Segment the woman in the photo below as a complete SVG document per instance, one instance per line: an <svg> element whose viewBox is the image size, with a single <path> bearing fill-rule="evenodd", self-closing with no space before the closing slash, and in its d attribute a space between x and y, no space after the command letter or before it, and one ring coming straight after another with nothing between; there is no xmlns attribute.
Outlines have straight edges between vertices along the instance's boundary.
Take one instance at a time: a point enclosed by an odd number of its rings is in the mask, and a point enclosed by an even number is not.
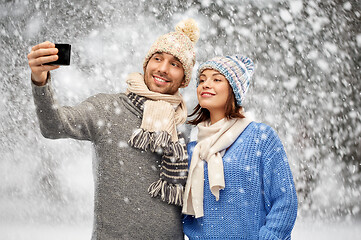
<svg viewBox="0 0 361 240"><path fill-rule="evenodd" d="M252 60L246 57L238 56L215 57L199 66L197 78L198 82L197 95L199 103L191 115L196 117L190 123L198 127L198 141L189 143L188 148L190 163L188 179L186 184L183 209L184 216L183 223L184 233L191 239L289 239L297 214L297 198L292 175L282 143L274 130L266 124L253 122L243 113L243 103L254 68Z"/></svg>

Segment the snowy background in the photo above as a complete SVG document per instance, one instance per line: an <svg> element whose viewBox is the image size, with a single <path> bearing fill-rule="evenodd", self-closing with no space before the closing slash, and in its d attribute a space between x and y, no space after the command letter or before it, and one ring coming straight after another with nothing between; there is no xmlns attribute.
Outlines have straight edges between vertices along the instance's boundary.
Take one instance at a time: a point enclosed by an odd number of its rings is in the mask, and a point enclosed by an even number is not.
<svg viewBox="0 0 361 240"><path fill-rule="evenodd" d="M48 40L54 42L72 44L72 64L53 72L53 83L59 102L65 105L73 105L98 92L114 93L125 90L125 76L132 71L142 71L143 58L154 40L160 35L172 30L177 22L187 17L193 17L199 24L201 35L197 47L197 64L213 56L240 53L251 57L256 65L255 74L245 104L246 110L252 113L257 120L267 123L277 130L285 146L295 181L299 200L298 218L293 233L293 239L357 239L361 234L361 23L361 2L356 0L345 1L339 0L229 0L203 1L175 0L166 1L155 0L129 1L107 0L48 1L32 0L0 0L0 155L0 240L21 239L90 239L92 222L93 187L92 172L92 149L90 143L71 140L49 140L42 137L39 130L30 88L30 70L26 61L32 45ZM190 111L196 104L194 81L183 93Z"/></svg>

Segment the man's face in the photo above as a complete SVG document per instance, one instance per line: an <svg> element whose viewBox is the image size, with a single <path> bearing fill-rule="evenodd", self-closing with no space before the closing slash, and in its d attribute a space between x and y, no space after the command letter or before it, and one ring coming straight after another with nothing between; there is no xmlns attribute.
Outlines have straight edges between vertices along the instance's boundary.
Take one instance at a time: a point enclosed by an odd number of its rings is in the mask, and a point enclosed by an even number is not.
<svg viewBox="0 0 361 240"><path fill-rule="evenodd" d="M145 72L145 83L150 91L156 92L164 94L168 94L172 95L176 93L179 87L185 85L184 76L184 70L182 65L180 61L172 55L165 53L155 53L150 59L146 67Z"/></svg>

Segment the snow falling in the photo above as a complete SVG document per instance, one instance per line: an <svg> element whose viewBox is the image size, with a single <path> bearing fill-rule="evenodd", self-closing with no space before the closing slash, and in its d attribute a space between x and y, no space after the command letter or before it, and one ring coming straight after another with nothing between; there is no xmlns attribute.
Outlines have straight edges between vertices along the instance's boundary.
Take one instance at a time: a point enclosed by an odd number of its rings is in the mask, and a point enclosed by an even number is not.
<svg viewBox="0 0 361 240"><path fill-rule="evenodd" d="M168 1L150 0L146 1L84 0L73 1L5 0L0 2L0 65L1 91L0 118L0 151L2 156L0 162L0 239L29 239L29 234L47 239L46 234L67 232L60 239L89 239L91 230L93 191L91 144L68 139L50 140L42 137L38 125L30 87L30 71L26 57L31 47L46 40L59 43L70 43L72 47L71 65L54 71L52 82L59 102L63 105L75 105L90 96L101 92L114 93L126 91L125 77L132 72L142 72L143 59L153 41L160 35L172 30L176 23L187 17L192 17L198 22L201 32L197 47L197 60L195 70L200 62L217 55L230 55L241 53L253 59L256 65L255 72L245 103L246 110L258 121L267 123L276 130L284 144L295 181L299 202L298 217L294 231L294 239L353 239L356 233L350 226L360 226L361 208L361 52L361 1L315 0L251 0L240 1L232 0ZM194 81L182 92L190 112L196 104L195 85ZM38 233L32 228L33 224L44 228ZM128 147L124 142L113 143L117 147ZM124 195L124 201L131 204L131 199ZM115 105L114 114L122 114ZM99 126L106 124L103 119L99 119ZM81 227L73 230L74 223ZM53 228L54 223L63 227Z"/></svg>

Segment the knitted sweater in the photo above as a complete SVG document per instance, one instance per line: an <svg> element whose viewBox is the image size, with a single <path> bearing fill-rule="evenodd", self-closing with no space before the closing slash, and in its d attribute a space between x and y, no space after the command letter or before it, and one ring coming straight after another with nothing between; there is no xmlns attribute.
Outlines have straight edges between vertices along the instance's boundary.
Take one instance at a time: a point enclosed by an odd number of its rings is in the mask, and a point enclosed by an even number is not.
<svg viewBox="0 0 361 240"><path fill-rule="evenodd" d="M216 201L209 188L208 171L206 162L204 177L204 217L196 219L192 216L185 215L183 219L183 231L191 239L265 239L270 240L275 239L290 239L291 232L294 225L297 213L297 198L292 175L282 143L273 129L265 124L252 122L240 135L223 156L225 183L225 189L220 191L220 200ZM191 158L196 142L190 142L188 146L189 160Z"/></svg>
<svg viewBox="0 0 361 240"><path fill-rule="evenodd" d="M71 138L91 141L95 151L93 163L95 187L94 212L94 220L92 240L139 239L183 239L181 220L181 208L173 205L169 205L159 199L151 197L147 190L150 184L159 179L160 155L150 152L146 152L129 147L127 143L133 131L140 127L142 114L129 100L125 94L99 94L91 97L74 107L60 107L54 99L51 84L40 87L32 84L34 100L40 125L41 133L47 138L55 139L60 138Z"/></svg>

